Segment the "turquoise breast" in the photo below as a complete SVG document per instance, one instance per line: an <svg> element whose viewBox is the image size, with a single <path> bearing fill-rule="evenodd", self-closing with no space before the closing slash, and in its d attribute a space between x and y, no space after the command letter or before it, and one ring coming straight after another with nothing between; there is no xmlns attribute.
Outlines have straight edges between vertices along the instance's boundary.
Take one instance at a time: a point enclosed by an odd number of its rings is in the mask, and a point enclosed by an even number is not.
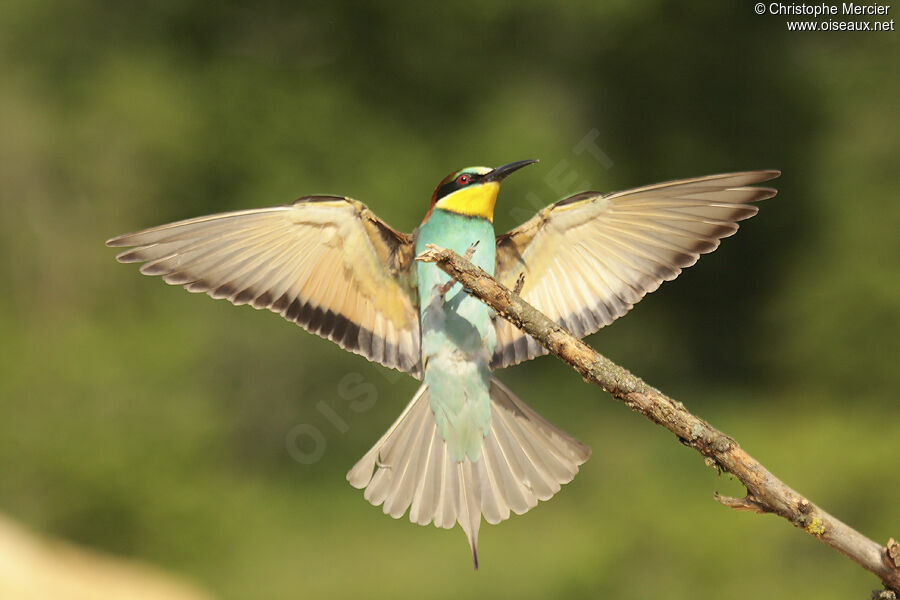
<svg viewBox="0 0 900 600"><path fill-rule="evenodd" d="M486 305L464 292L457 282L441 297L441 287L449 281L449 276L433 264L417 263L417 277L421 322L424 381L429 387L429 399L440 434L446 442L452 458L460 460L467 456L474 461L480 459L482 442L490 427L489 383L491 375L490 362L496 343L491 311ZM495 263L495 235L492 222L478 217L470 217L435 209L419 230L416 243L416 253L423 251L428 243L449 248L462 255L473 243L479 242L471 261L493 275Z"/></svg>

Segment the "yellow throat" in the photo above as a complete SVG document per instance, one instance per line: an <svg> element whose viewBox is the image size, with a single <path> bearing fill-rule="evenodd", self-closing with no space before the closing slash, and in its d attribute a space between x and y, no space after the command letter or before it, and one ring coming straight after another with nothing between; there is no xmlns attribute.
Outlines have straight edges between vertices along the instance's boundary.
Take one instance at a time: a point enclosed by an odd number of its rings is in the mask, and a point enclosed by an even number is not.
<svg viewBox="0 0 900 600"><path fill-rule="evenodd" d="M499 190L499 182L489 182L462 188L438 200L434 207L463 215L481 217L493 222L493 214Z"/></svg>

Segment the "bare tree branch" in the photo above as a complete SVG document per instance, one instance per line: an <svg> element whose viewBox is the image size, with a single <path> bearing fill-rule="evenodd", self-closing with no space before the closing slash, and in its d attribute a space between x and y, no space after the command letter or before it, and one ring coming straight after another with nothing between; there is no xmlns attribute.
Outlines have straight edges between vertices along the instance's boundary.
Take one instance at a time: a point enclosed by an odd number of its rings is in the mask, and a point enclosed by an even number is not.
<svg viewBox="0 0 900 600"><path fill-rule="evenodd" d="M785 484L741 448L736 441L688 411L684 406L598 353L477 267L450 250L430 245L415 259L435 264L464 286L469 293L487 304L509 321L532 336L553 354L573 367L588 382L593 382L637 412L674 433L683 444L697 450L708 464L735 476L748 490L745 498L733 498L716 495L718 502L735 509L777 514L857 563L880 578L886 588L900 595L900 545L892 539L883 547L834 517Z"/></svg>

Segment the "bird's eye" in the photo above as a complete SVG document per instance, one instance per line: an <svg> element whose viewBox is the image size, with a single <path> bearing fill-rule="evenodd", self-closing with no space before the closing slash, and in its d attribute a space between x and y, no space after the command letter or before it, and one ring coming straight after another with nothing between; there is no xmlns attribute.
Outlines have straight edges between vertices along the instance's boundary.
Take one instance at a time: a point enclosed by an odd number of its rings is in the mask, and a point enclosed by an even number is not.
<svg viewBox="0 0 900 600"><path fill-rule="evenodd" d="M464 185L468 183L469 181L469 176L465 174L464 174L457 176L457 183L460 185Z"/></svg>

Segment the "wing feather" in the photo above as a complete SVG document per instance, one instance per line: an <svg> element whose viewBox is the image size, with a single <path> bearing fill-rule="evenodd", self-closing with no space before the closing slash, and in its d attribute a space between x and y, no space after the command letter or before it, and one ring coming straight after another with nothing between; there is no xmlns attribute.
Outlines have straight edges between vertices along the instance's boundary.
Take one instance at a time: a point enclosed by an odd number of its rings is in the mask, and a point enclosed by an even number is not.
<svg viewBox="0 0 900 600"><path fill-rule="evenodd" d="M723 174L661 183L606 195L594 192L585 192L563 200L541 211L528 222L497 238L496 278L505 285L512 288L521 273L526 277L521 293L524 299L579 337L592 333L623 315L645 295L657 289L662 282L674 279L683 269L696 263L700 255L715 250L723 238L733 234L738 228L737 222L755 215L758 209L751 203L775 196L775 189L751 185L775 178L780 172L770 170ZM507 366L547 353L536 341L503 319L497 318L495 322L498 343L492 362L494 369Z"/></svg>
<svg viewBox="0 0 900 600"><path fill-rule="evenodd" d="M119 262L141 262L141 273L161 276L167 283L184 286L187 290L275 312L309 330L369 359L420 377L419 326L410 277L413 249L413 238L390 228L359 202L346 198L312 195L285 206L218 214L181 221L113 238L106 245L132 248L117 255Z"/></svg>

